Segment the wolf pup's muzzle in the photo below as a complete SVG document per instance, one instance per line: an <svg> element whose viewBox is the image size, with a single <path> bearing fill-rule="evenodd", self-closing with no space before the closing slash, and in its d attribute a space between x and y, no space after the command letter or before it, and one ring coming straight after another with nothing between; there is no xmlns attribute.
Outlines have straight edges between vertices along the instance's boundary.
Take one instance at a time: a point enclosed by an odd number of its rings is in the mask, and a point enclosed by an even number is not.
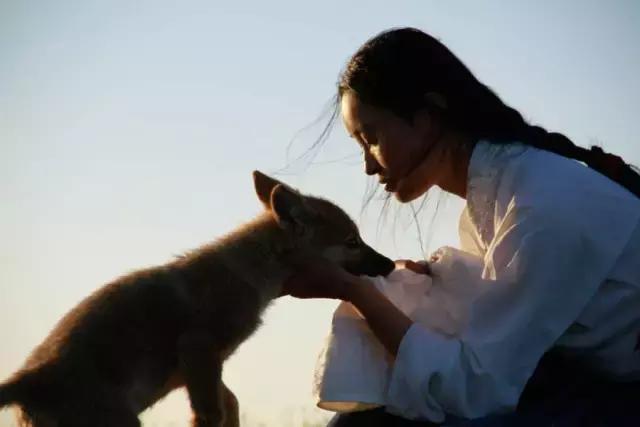
<svg viewBox="0 0 640 427"><path fill-rule="evenodd" d="M390 259L380 254L371 248L367 246L363 253L362 257L357 261L352 261L343 266L349 273L356 275L379 276L386 276L395 269L395 263Z"/></svg>

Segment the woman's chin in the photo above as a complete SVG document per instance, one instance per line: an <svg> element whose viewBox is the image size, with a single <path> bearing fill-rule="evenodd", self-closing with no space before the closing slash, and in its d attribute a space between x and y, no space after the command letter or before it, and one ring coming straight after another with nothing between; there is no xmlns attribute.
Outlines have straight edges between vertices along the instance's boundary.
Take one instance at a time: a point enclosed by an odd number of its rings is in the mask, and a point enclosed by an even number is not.
<svg viewBox="0 0 640 427"><path fill-rule="evenodd" d="M407 203L412 201L416 199L419 195L415 195L411 193L407 193L400 190L394 190L396 191L392 191L392 193L398 202L403 203Z"/></svg>
<svg viewBox="0 0 640 427"><path fill-rule="evenodd" d="M416 199L425 194L428 190L423 190L406 186L403 186L401 182L397 187L390 191L394 196L400 203L408 203Z"/></svg>

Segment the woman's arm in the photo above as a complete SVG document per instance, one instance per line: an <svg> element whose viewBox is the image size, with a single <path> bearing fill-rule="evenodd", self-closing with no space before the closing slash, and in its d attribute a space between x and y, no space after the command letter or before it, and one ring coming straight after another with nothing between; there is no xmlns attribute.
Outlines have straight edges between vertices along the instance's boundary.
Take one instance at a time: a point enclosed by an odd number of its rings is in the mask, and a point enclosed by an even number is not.
<svg viewBox="0 0 640 427"><path fill-rule="evenodd" d="M389 352L394 357L405 334L412 324L412 320L388 300L373 284L370 280L350 274L336 265L328 261L319 259L299 266L296 272L285 281L281 292L281 296L288 295L298 298L325 298L338 299L350 302L358 309L368 322L372 331ZM430 274L429 264L425 262L415 262L407 260L403 260L395 262L417 273L424 274Z"/></svg>
<svg viewBox="0 0 640 427"><path fill-rule="evenodd" d="M407 316L388 300L370 281L362 278L353 276L345 288L345 299L351 303L357 308L367 321L371 329L378 339L394 357L397 353L398 349L403 338L407 331L413 323L411 319Z"/></svg>

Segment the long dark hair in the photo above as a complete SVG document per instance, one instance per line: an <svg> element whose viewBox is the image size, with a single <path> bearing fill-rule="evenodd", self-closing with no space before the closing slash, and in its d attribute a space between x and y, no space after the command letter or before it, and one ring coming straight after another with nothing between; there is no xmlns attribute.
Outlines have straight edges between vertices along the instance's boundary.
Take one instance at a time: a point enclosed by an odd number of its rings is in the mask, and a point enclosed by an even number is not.
<svg viewBox="0 0 640 427"><path fill-rule="evenodd" d="M415 28L400 28L385 31L368 40L350 59L338 82L337 105L345 92L352 91L362 102L391 111L401 117L411 119L418 110L427 109L438 114L447 126L466 133L475 140L484 139L497 144L517 141L567 157L578 160L623 186L640 198L640 175L635 168L625 162L620 157L604 152L598 145L587 149L576 145L563 134L548 131L541 127L528 124L517 110L508 106L489 88L478 80L471 72L447 47L431 36ZM438 94L435 98L426 94ZM443 98L438 102L438 95Z"/></svg>

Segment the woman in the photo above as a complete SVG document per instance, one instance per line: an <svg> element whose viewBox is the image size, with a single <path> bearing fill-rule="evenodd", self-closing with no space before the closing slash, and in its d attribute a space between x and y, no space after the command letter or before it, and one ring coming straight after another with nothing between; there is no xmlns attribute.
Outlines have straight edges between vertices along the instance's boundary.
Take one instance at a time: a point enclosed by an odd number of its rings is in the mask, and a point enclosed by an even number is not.
<svg viewBox="0 0 640 427"><path fill-rule="evenodd" d="M419 30L407 28L385 31L364 44L350 60L338 83L338 103L346 130L363 149L366 174L378 176L386 191L405 204L436 186L468 200L460 222L463 249L482 258L484 269L477 282L485 290L475 304L468 329L457 339L440 337L414 323L366 281L326 264L299 271L286 282L285 293L299 298L334 298L349 301L362 313L377 338L395 358L386 409L336 416L331 426L426 425L444 422L448 425L535 426L640 425L640 416L633 414L634 405L640 401L640 176L620 158L593 147L589 150L576 146L564 135L529 125L516 110L504 104L489 88L481 83L443 44Z"/></svg>

